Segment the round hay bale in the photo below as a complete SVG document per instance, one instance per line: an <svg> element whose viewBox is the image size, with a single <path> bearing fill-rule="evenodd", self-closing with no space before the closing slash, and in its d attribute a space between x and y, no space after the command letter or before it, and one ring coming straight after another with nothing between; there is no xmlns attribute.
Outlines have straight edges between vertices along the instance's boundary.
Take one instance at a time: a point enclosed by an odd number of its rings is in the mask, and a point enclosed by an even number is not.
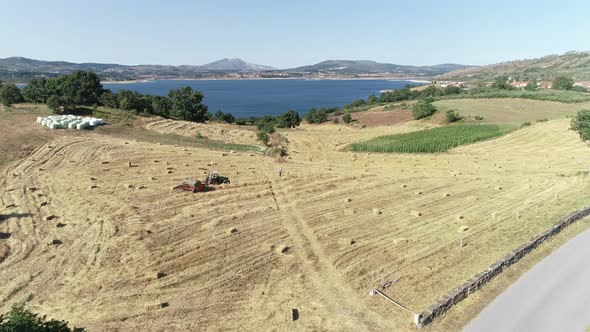
<svg viewBox="0 0 590 332"><path fill-rule="evenodd" d="M381 215L382 213L382 211L381 210L377 208L373 208L373 214L376 215Z"/></svg>
<svg viewBox="0 0 590 332"><path fill-rule="evenodd" d="M413 216L418 217L422 216L422 213L416 210L411 210L410 214Z"/></svg>

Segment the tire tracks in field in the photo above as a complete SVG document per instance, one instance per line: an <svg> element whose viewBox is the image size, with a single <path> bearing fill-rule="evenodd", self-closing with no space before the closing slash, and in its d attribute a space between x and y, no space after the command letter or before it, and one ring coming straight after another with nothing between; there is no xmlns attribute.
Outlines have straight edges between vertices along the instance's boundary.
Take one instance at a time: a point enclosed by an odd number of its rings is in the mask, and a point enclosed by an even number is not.
<svg viewBox="0 0 590 332"><path fill-rule="evenodd" d="M353 329L357 331L361 328L372 331L377 330L390 330L395 328L390 321L386 321L380 315L368 308L357 292L350 286L335 267L317 239L312 229L307 223L302 215L291 201L279 181L269 178L271 180L270 189L281 217L281 221L288 234L293 246L293 252L301 263L302 269L313 285L324 304L343 319L342 324L343 329Z"/></svg>

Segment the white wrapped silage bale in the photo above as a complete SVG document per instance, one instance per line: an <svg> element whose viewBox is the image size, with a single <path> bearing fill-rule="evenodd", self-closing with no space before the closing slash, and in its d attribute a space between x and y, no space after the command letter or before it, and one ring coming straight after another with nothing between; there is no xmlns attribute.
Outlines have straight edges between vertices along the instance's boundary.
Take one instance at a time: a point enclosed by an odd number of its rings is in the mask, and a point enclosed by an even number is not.
<svg viewBox="0 0 590 332"><path fill-rule="evenodd" d="M68 125L68 128L71 129L75 129L76 127L76 123L72 122L71 121Z"/></svg>

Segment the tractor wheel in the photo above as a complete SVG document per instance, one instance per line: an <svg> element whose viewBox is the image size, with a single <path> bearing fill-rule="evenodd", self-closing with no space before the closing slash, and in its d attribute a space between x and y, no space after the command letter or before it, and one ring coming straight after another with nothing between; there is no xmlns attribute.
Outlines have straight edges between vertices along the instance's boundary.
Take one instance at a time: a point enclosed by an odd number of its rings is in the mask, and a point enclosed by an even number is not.
<svg viewBox="0 0 590 332"><path fill-rule="evenodd" d="M230 183L229 179L225 179L223 182L223 184L230 184Z"/></svg>

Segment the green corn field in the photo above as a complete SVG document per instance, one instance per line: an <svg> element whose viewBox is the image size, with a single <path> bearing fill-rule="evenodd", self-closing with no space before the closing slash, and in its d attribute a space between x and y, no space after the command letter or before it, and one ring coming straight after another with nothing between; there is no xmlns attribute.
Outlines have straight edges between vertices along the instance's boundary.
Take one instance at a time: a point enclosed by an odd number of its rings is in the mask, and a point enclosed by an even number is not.
<svg viewBox="0 0 590 332"><path fill-rule="evenodd" d="M361 152L405 153L430 153L443 152L459 146L501 136L506 134L515 128L511 126L501 125L467 124L458 124L402 134L383 136L379 137L363 142L355 143L350 146L350 151Z"/></svg>

